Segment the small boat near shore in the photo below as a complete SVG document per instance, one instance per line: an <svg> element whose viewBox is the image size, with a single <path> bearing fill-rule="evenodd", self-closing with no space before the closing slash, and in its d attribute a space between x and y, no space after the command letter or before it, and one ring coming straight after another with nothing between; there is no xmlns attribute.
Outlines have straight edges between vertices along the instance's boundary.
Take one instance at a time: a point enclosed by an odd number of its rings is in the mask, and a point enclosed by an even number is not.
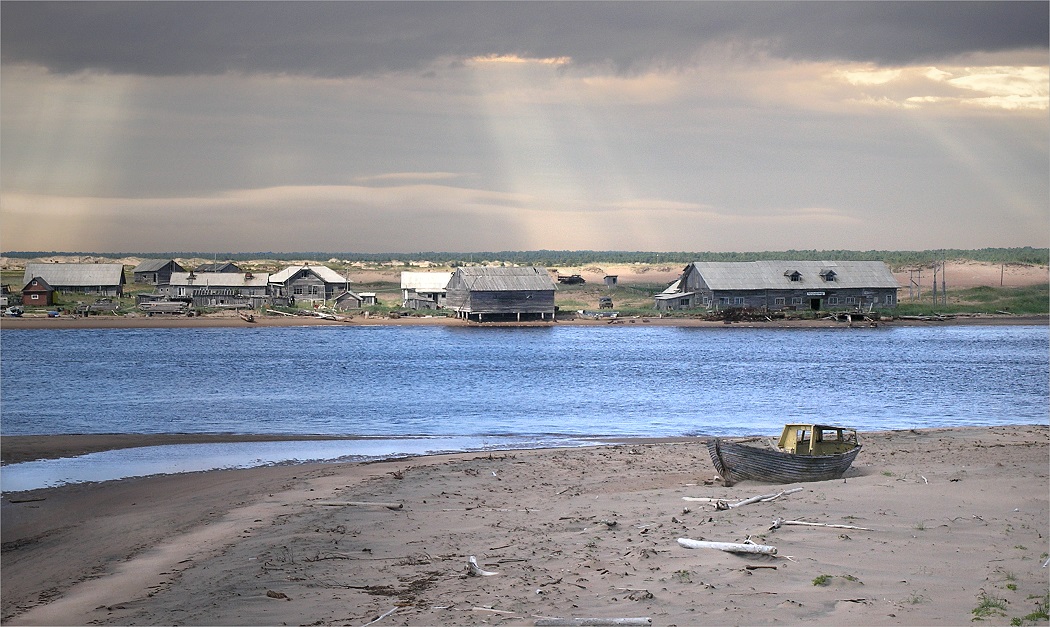
<svg viewBox="0 0 1050 627"><path fill-rule="evenodd" d="M707 445L713 464L727 486L743 480L751 480L772 483L792 483L830 480L840 478L851 465L861 449L855 430L837 426L797 424L787 424L784 428L779 440L764 447L741 442L733 442L716 438L708 440Z"/></svg>

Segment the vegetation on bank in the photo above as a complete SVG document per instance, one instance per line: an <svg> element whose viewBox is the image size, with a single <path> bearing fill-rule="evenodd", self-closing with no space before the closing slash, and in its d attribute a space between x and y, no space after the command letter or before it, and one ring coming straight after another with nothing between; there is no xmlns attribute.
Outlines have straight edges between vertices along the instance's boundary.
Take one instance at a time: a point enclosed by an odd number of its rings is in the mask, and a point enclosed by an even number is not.
<svg viewBox="0 0 1050 627"><path fill-rule="evenodd" d="M938 249L915 251L869 250L796 250L747 252L625 251L564 251L547 250L525 251L359 253L349 252L211 252L109 253L20 251L2 252L0 256L26 259L55 256L100 256L112 258L132 257L147 258L197 258L230 260L235 262L262 259L279 261L318 260L337 260L343 263L358 262L384 264L424 260L451 267L484 263L500 263L545 266L579 266L604 263L684 265L696 261L823 260L856 261L883 261L894 269L923 266L941 261L973 261L990 263L1050 265L1050 248L1016 247L1012 248Z"/></svg>

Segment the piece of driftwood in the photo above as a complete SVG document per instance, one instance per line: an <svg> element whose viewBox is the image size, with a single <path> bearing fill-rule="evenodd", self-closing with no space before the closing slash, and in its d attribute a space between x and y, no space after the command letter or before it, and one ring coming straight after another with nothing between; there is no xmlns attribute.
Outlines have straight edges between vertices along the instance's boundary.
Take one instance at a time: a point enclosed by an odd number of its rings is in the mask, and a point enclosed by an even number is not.
<svg viewBox="0 0 1050 627"><path fill-rule="evenodd" d="M745 569L749 571L753 570L762 569L769 569L776 570L778 566L774 565L752 564L745 565Z"/></svg>
<svg viewBox="0 0 1050 627"><path fill-rule="evenodd" d="M681 497L686 501L708 503L713 504L717 510L722 510L731 509L757 502L768 502L776 499L783 495L795 493L803 490L803 488L799 487L781 491L776 493L755 496L735 503L731 503L724 499L708 497Z"/></svg>
<svg viewBox="0 0 1050 627"><path fill-rule="evenodd" d="M482 570L478 564L475 556L469 556L468 562L471 575L476 576L492 576L500 574L498 572Z"/></svg>
<svg viewBox="0 0 1050 627"><path fill-rule="evenodd" d="M798 487L776 493L756 496L732 504L728 504L727 508L731 509L757 502L766 502L774 500L784 495L798 492L803 490L803 488Z"/></svg>
<svg viewBox="0 0 1050 627"><path fill-rule="evenodd" d="M317 506L345 507L354 506L369 507L367 506L378 507L382 507L393 510L399 510L403 509L403 503L383 502L344 501L317 501L309 504Z"/></svg>
<svg viewBox="0 0 1050 627"><path fill-rule="evenodd" d="M679 538L677 541L679 545L689 549L706 548L721 550L728 552L776 555L777 551L776 547L749 543L735 543L702 541L685 538Z"/></svg>
<svg viewBox="0 0 1050 627"><path fill-rule="evenodd" d="M859 530L870 531L874 531L874 529L866 528L858 526L837 524L816 523L810 522L791 520L784 520L779 518L774 520L772 526L768 529L773 530L787 525L819 527L841 529Z"/></svg>
<svg viewBox="0 0 1050 627"><path fill-rule="evenodd" d="M376 623L396 612L402 608L396 606L389 610L370 622L363 624L362 627L367 627Z"/></svg>
<svg viewBox="0 0 1050 627"><path fill-rule="evenodd" d="M591 618L537 618L534 624L538 627L572 627L576 626L587 627L643 626L652 624L652 619L649 617L631 617L609 618L589 617Z"/></svg>

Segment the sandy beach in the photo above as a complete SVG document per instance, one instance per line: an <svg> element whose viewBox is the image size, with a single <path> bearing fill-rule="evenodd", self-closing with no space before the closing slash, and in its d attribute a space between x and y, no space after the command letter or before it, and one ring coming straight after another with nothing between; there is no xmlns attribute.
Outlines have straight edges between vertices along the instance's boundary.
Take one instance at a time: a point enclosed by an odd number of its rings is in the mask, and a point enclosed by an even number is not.
<svg viewBox="0 0 1050 627"><path fill-rule="evenodd" d="M861 434L864 449L844 480L782 486L745 482L726 488L717 480L701 439L634 441L588 448L447 455L367 464L301 465L151 477L3 495L2 609L4 624L366 625L536 625L552 619L647 618L655 625L793 624L959 625L981 616L986 624L1046 624L1047 559L1050 480L1048 427L1043 425L897 431ZM3 439L0 446L30 458L76 449L76 436ZM777 556L751 556L678 546L679 538L776 546ZM776 499L725 510L683 497L722 499L730 503L795 487L804 488ZM785 525L770 531L774 518L858 527L863 529ZM468 561L471 556L493 576L471 576ZM106 448L106 436L96 436L82 449ZM111 446L130 445L117 437Z"/></svg>

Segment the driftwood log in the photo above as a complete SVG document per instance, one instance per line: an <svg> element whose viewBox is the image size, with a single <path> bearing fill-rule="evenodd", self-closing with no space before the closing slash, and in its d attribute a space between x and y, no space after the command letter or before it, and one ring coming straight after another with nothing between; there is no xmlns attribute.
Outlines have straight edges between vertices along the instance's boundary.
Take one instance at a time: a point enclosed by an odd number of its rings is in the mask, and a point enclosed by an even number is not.
<svg viewBox="0 0 1050 627"><path fill-rule="evenodd" d="M316 506L345 507L357 506L364 507L382 507L393 510L400 510L404 507L402 503L386 502L342 501L318 501L309 504Z"/></svg>
<svg viewBox="0 0 1050 627"><path fill-rule="evenodd" d="M850 525L835 524L817 523L792 520L786 520L778 518L773 521L772 525L769 529L772 531L781 527L790 525L799 526L806 526L855 530L874 531L874 529Z"/></svg>
<svg viewBox="0 0 1050 627"><path fill-rule="evenodd" d="M652 619L648 617L635 617L605 618L592 617L588 618L544 618L536 619L534 624L538 627L572 627L576 626L587 627L643 626L652 625Z"/></svg>
<svg viewBox="0 0 1050 627"><path fill-rule="evenodd" d="M498 572L482 570L478 564L475 556L469 556L468 563L471 575L476 576L491 576L498 575Z"/></svg>
<svg viewBox="0 0 1050 627"><path fill-rule="evenodd" d="M702 541L685 538L679 538L677 541L680 546L691 549L706 548L715 549L728 552L772 555L776 555L777 551L776 547L749 543L736 543L720 542Z"/></svg>

